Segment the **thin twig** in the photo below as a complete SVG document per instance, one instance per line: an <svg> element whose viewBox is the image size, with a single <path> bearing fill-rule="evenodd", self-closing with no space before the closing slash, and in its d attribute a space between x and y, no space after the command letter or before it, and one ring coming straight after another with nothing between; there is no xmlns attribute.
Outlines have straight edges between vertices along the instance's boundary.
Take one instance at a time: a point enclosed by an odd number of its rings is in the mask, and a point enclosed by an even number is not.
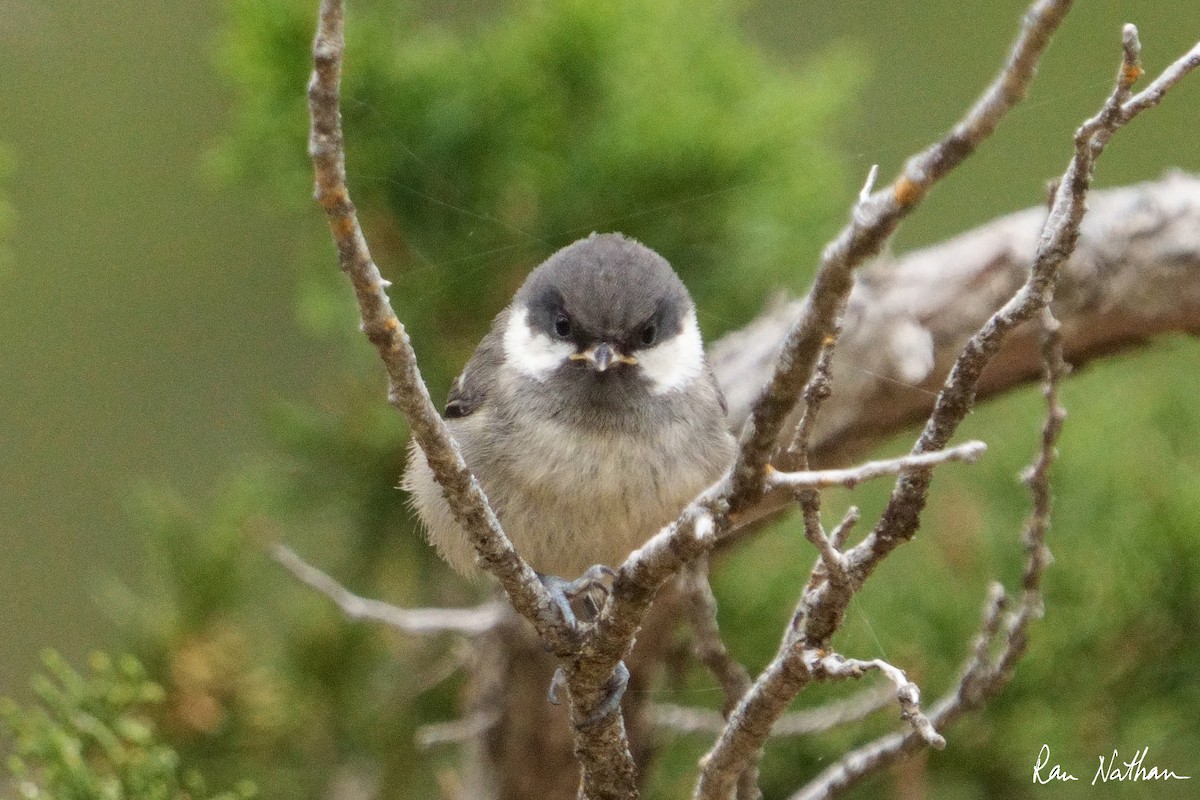
<svg viewBox="0 0 1200 800"><path fill-rule="evenodd" d="M858 196L860 202L864 203L868 201L874 188L878 176L879 168L879 164L873 164L870 169Z"/></svg>
<svg viewBox="0 0 1200 800"><path fill-rule="evenodd" d="M798 470L810 470L809 448L812 434L822 406L832 393L832 359L843 327L839 319L832 333L824 342L813 373L803 392L804 407L791 442L782 456L789 466ZM848 580L839 548L829 540L821 520L822 497L819 490L814 488L802 489L791 492L802 511L802 522L806 538L817 548L819 555L818 565L812 569L806 591L812 587L819 576L828 576L829 580L840 582ZM878 166L873 164L859 196L860 202L866 202L878 173Z"/></svg>
<svg viewBox="0 0 1200 800"><path fill-rule="evenodd" d="M690 625L693 632L693 651L696 657L712 674L722 689L723 699L721 715L726 719L751 685L752 679L746 668L729 653L721 638L717 617L717 602L709 581L708 558L706 554L700 556L687 567L681 575L681 587L688 601L687 610ZM755 800L762 796L758 786L758 764L749 764L738 782L737 800Z"/></svg>
<svg viewBox="0 0 1200 800"><path fill-rule="evenodd" d="M842 548L850 532L861 517L858 507L851 506L831 534L827 536L818 519L815 523L811 520L815 515L810 510L812 501L807 497L802 502L806 538L818 549L818 558L810 572L809 577L793 612L792 620L784 636L784 650L795 644L802 632L802 621L806 612L808 595L820 583L827 580L837 585L847 585L850 579L846 569ZM812 490L812 495L817 496L816 490Z"/></svg>
<svg viewBox="0 0 1200 800"><path fill-rule="evenodd" d="M709 582L708 561L707 556L701 556L691 563L681 576L682 588L688 601L687 608L688 618L693 634L693 650L696 657L709 671L721 687L723 695L722 714L727 716L751 684L751 678L746 668L729 653L721 638L717 618L717 603Z"/></svg>
<svg viewBox="0 0 1200 800"><path fill-rule="evenodd" d="M1192 71L1200 67L1200 41L1189 52L1174 62L1143 90L1126 101L1122 107L1122 115L1127 120L1147 109L1158 105L1170 89Z"/></svg>
<svg viewBox="0 0 1200 800"><path fill-rule="evenodd" d="M491 630L502 618L504 606L497 602L489 602L473 608L460 609L448 608L429 608L407 609L376 600L362 597L351 592L327 574L308 563L287 546L277 542L268 549L271 557L298 580L326 596L350 619L380 622L401 632L411 634L423 634L448 632L476 636Z"/></svg>
<svg viewBox="0 0 1200 800"><path fill-rule="evenodd" d="M824 342L813 373L803 392L804 410L797 424L794 436L786 451L789 461L794 463L798 469L807 469L809 465L808 455L812 432L822 405L832 394L832 360L837 340L841 333L842 325L838 322L830 336ZM872 180L878 167L872 167ZM869 188L864 185L864 192Z"/></svg>
<svg viewBox="0 0 1200 800"><path fill-rule="evenodd" d="M837 654L828 654L821 651L811 650L805 652L803 656L811 671L820 673L824 676L835 679L860 677L867 671L876 670L885 675L895 686L895 696L901 707L901 718L909 722L914 732L927 744L937 749L944 749L946 742L920 708L920 688L908 679L904 671L881 659L868 660L847 659Z"/></svg>
<svg viewBox="0 0 1200 800"><path fill-rule="evenodd" d="M846 723L858 721L878 711L892 702L896 695L895 688L885 684L859 693L843 700L834 701L819 707L786 713L772 726L771 738L798 737L822 733ZM719 711L668 704L657 704L648 709L653 724L676 733L714 735L720 733L728 722Z"/></svg>
<svg viewBox="0 0 1200 800"><path fill-rule="evenodd" d="M893 476L914 470L952 462L974 463L986 450L986 443L974 440L958 446L942 450L909 455L891 459L870 461L851 468L794 472L779 472L768 467L766 483L768 487L784 487L794 489L814 489L838 486L853 488L865 481L882 477Z"/></svg>
<svg viewBox="0 0 1200 800"><path fill-rule="evenodd" d="M849 580L843 555L826 534L815 512L806 507L804 511L804 526L806 538L818 549L819 557L818 566L811 571L810 586L815 585L815 580L826 579L834 583L845 583Z"/></svg>
<svg viewBox="0 0 1200 800"><path fill-rule="evenodd" d="M829 538L833 547L839 550L843 548L848 537L854 526L860 520L860 512L857 507L851 506L847 511L841 522L835 528Z"/></svg>
<svg viewBox="0 0 1200 800"><path fill-rule="evenodd" d="M419 749L426 750L442 745L457 744L469 741L481 735L493 727L499 719L499 712L477 714L463 719L446 722L426 724L418 728L413 736Z"/></svg>

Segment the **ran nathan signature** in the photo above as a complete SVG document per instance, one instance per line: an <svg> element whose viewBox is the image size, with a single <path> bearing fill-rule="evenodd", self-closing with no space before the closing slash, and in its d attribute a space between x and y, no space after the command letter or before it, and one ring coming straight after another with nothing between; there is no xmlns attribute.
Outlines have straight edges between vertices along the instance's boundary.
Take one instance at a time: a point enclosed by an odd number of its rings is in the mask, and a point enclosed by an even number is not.
<svg viewBox="0 0 1200 800"><path fill-rule="evenodd" d="M1147 767L1145 763L1149 748L1144 746L1131 760L1122 762L1117 750L1113 750L1111 758L1106 760L1105 756L1099 756L1099 766L1092 779L1091 784L1114 782L1188 780L1191 776L1178 774L1171 770L1152 765ZM1048 745L1043 744L1033 768L1033 783L1044 785L1055 782L1078 781L1078 777L1064 769L1061 765L1050 761L1050 749Z"/></svg>

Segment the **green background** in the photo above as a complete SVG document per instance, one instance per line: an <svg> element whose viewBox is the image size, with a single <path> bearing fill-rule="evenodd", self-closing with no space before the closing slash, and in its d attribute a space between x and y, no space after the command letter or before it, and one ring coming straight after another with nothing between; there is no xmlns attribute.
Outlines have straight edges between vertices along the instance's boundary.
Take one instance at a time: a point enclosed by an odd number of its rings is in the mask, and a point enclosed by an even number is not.
<svg viewBox="0 0 1200 800"><path fill-rule="evenodd" d="M216 177L210 153L229 125L234 95L213 65L221 6L193 2L103 3L9 0L0 7L0 140L11 152L12 167L3 189L17 214L0 275L0 549L0 694L22 694L40 648L49 645L75 656L110 639L96 598L113 575L135 583L144 565L143 540L132 531L123 507L137 484L169 482L202 504L216 495L229 468L252 460L267 445L261 415L277 401L326 401L350 374L340 342L315 335L311 302L298 323L298 268L321 252L325 224L302 195L289 207ZM1157 537L1200 538L1197 349L1193 341L1173 340L1085 374L1067 389L1070 418L1059 469L1059 534L1082 553L1092 531L1128 538L1106 542L1105 556L1069 580L1074 565L1060 560L1049 576L1053 626L1055 585L1063 602L1094 608L1098 630L1157 591L1197 601L1195 548L1168 552ZM832 125L842 186L831 206L848 206L871 163L889 177L906 156L944 132L990 78L1011 40L1024 3L764 3L745 6L739 18L772 60L799 67L830 47L857 60L863 79L859 93ZM1044 183L1066 165L1072 129L1097 108L1112 83L1122 22L1139 24L1150 74L1192 45L1200 32L1200 14L1190 0L1150 3L1081 3L1054 41L1031 96L968 164L945 180L900 233L894 247L901 252L1042 200ZM957 568L991 565L1009 578L1022 495L1010 479L1028 455L1037 402L1029 392L982 410L972 421L971 435L1021 441L979 466L973 479L955 472L943 486L949 501L933 508L927 535L894 569L929 569L931 580L954 581ZM1091 690L1081 753L1198 740L1197 728L1163 729L1173 710L1165 692L1187 682L1187 664L1156 664L1154 653L1164 642L1196 651L1200 632L1139 618L1118 634L1118 679ZM1097 181L1102 187L1155 177L1168 165L1199 171L1200 81L1193 79L1117 137L1101 162ZM1113 742L1111 692L1131 692L1142 672L1163 673L1144 690L1145 736ZM939 620L889 620L889 594L864 596L851 641L883 628L923 625L936 637ZM429 3L420 12L458 25L498 11ZM748 615L745 625L773 638L786 608ZM1033 753L1000 753L986 769L1017 772L1031 766ZM974 480L1002 484L996 504L969 502ZM1200 774L1194 752L1166 750L1162 764ZM1047 659L1028 669L1030 681L1068 681ZM758 549L728 568L730 582L764 556ZM486 324L487 314L454 333L472 342ZM386 223L367 217L368 236L390 236ZM803 271L815 260L815 252L796 254ZM351 188L372 182L352 169ZM759 547L790 553L776 538ZM331 324L353 331L349 313ZM889 659L919 658L887 647ZM726 327L739 319L715 319L707 327ZM974 550L951 535L966 530ZM719 187L735 199L744 186ZM837 231L832 219L817 240ZM367 107L366 116L393 111Z"/></svg>

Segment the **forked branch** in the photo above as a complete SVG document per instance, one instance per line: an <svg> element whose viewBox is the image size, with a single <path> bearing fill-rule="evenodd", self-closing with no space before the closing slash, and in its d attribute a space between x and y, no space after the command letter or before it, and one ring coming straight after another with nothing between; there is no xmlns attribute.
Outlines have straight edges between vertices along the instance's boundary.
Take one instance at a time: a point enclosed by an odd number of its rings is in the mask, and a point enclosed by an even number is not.
<svg viewBox="0 0 1200 800"><path fill-rule="evenodd" d="M774 722L803 687L821 676L804 654L827 651L832 636L840 627L850 600L877 566L894 548L913 538L927 498L932 472L927 467L906 471L898 480L880 521L864 541L841 556L839 565L848 579L835 580L813 576L780 652L746 695L706 759L696 793L697 798L727 798L733 782L749 762L756 760ZM1074 155L1057 187L1030 274L1023 287L966 343L911 454L915 456L942 450L973 405L980 376L1007 336L1018 326L1039 314L1049 305L1058 271L1075 247L1095 164L1112 134L1147 106L1129 101L1130 88L1140 73L1136 29L1127 25L1123 38L1124 55L1116 86L1101 112L1083 124L1076 136ZM939 724L938 714L907 734L927 743L938 741L927 723ZM1191 52L1168 70L1176 82L1185 70L1178 63L1193 64ZM1020 626L1019 642L1007 664L1011 665L1024 649L1024 626ZM909 749L917 745L908 736L901 738Z"/></svg>
<svg viewBox="0 0 1200 800"><path fill-rule="evenodd" d="M762 490L763 470L777 449L781 431L815 365L826 340L833 334L853 284L853 271L866 260L878 254L904 217L911 213L935 183L964 161L994 131L1006 113L1026 96L1038 62L1051 37L1071 7L1071 0L1037 0L1025 15L1022 28L1004 67L970 110L943 139L909 159L894 183L875 193L864 192L852 212L850 222L825 250L815 281L795 322L783 342L772 378L758 398L742 434L742 444L733 473L730 502L734 511L757 499Z"/></svg>

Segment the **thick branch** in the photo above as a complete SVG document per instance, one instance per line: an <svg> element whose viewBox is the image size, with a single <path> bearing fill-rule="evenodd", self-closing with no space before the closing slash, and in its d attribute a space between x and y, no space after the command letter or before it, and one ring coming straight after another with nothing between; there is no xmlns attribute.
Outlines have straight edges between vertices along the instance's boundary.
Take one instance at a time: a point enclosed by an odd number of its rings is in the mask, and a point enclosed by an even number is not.
<svg viewBox="0 0 1200 800"><path fill-rule="evenodd" d="M1045 207L1034 207L996 220L950 240L897 258L877 262L857 280L845 313L845 329L833 361L833 403L826 403L814 427L808 452L816 465L849 463L892 435L924 419L932 408L936 394L966 340L1025 281L1046 213ZM1200 177L1174 172L1158 181L1091 193L1075 252L1062 268L1053 306L1061 322L1065 358L1075 366L1171 332L1200 333ZM803 301L796 300L771 309L745 327L717 341L709 354L729 404L731 422L738 428L747 417L755 388L765 381L788 328ZM1040 369L1036 327L1028 324L1015 330L980 377L977 398L991 397L1038 378ZM772 513L791 503L788 492L766 498L756 513Z"/></svg>

